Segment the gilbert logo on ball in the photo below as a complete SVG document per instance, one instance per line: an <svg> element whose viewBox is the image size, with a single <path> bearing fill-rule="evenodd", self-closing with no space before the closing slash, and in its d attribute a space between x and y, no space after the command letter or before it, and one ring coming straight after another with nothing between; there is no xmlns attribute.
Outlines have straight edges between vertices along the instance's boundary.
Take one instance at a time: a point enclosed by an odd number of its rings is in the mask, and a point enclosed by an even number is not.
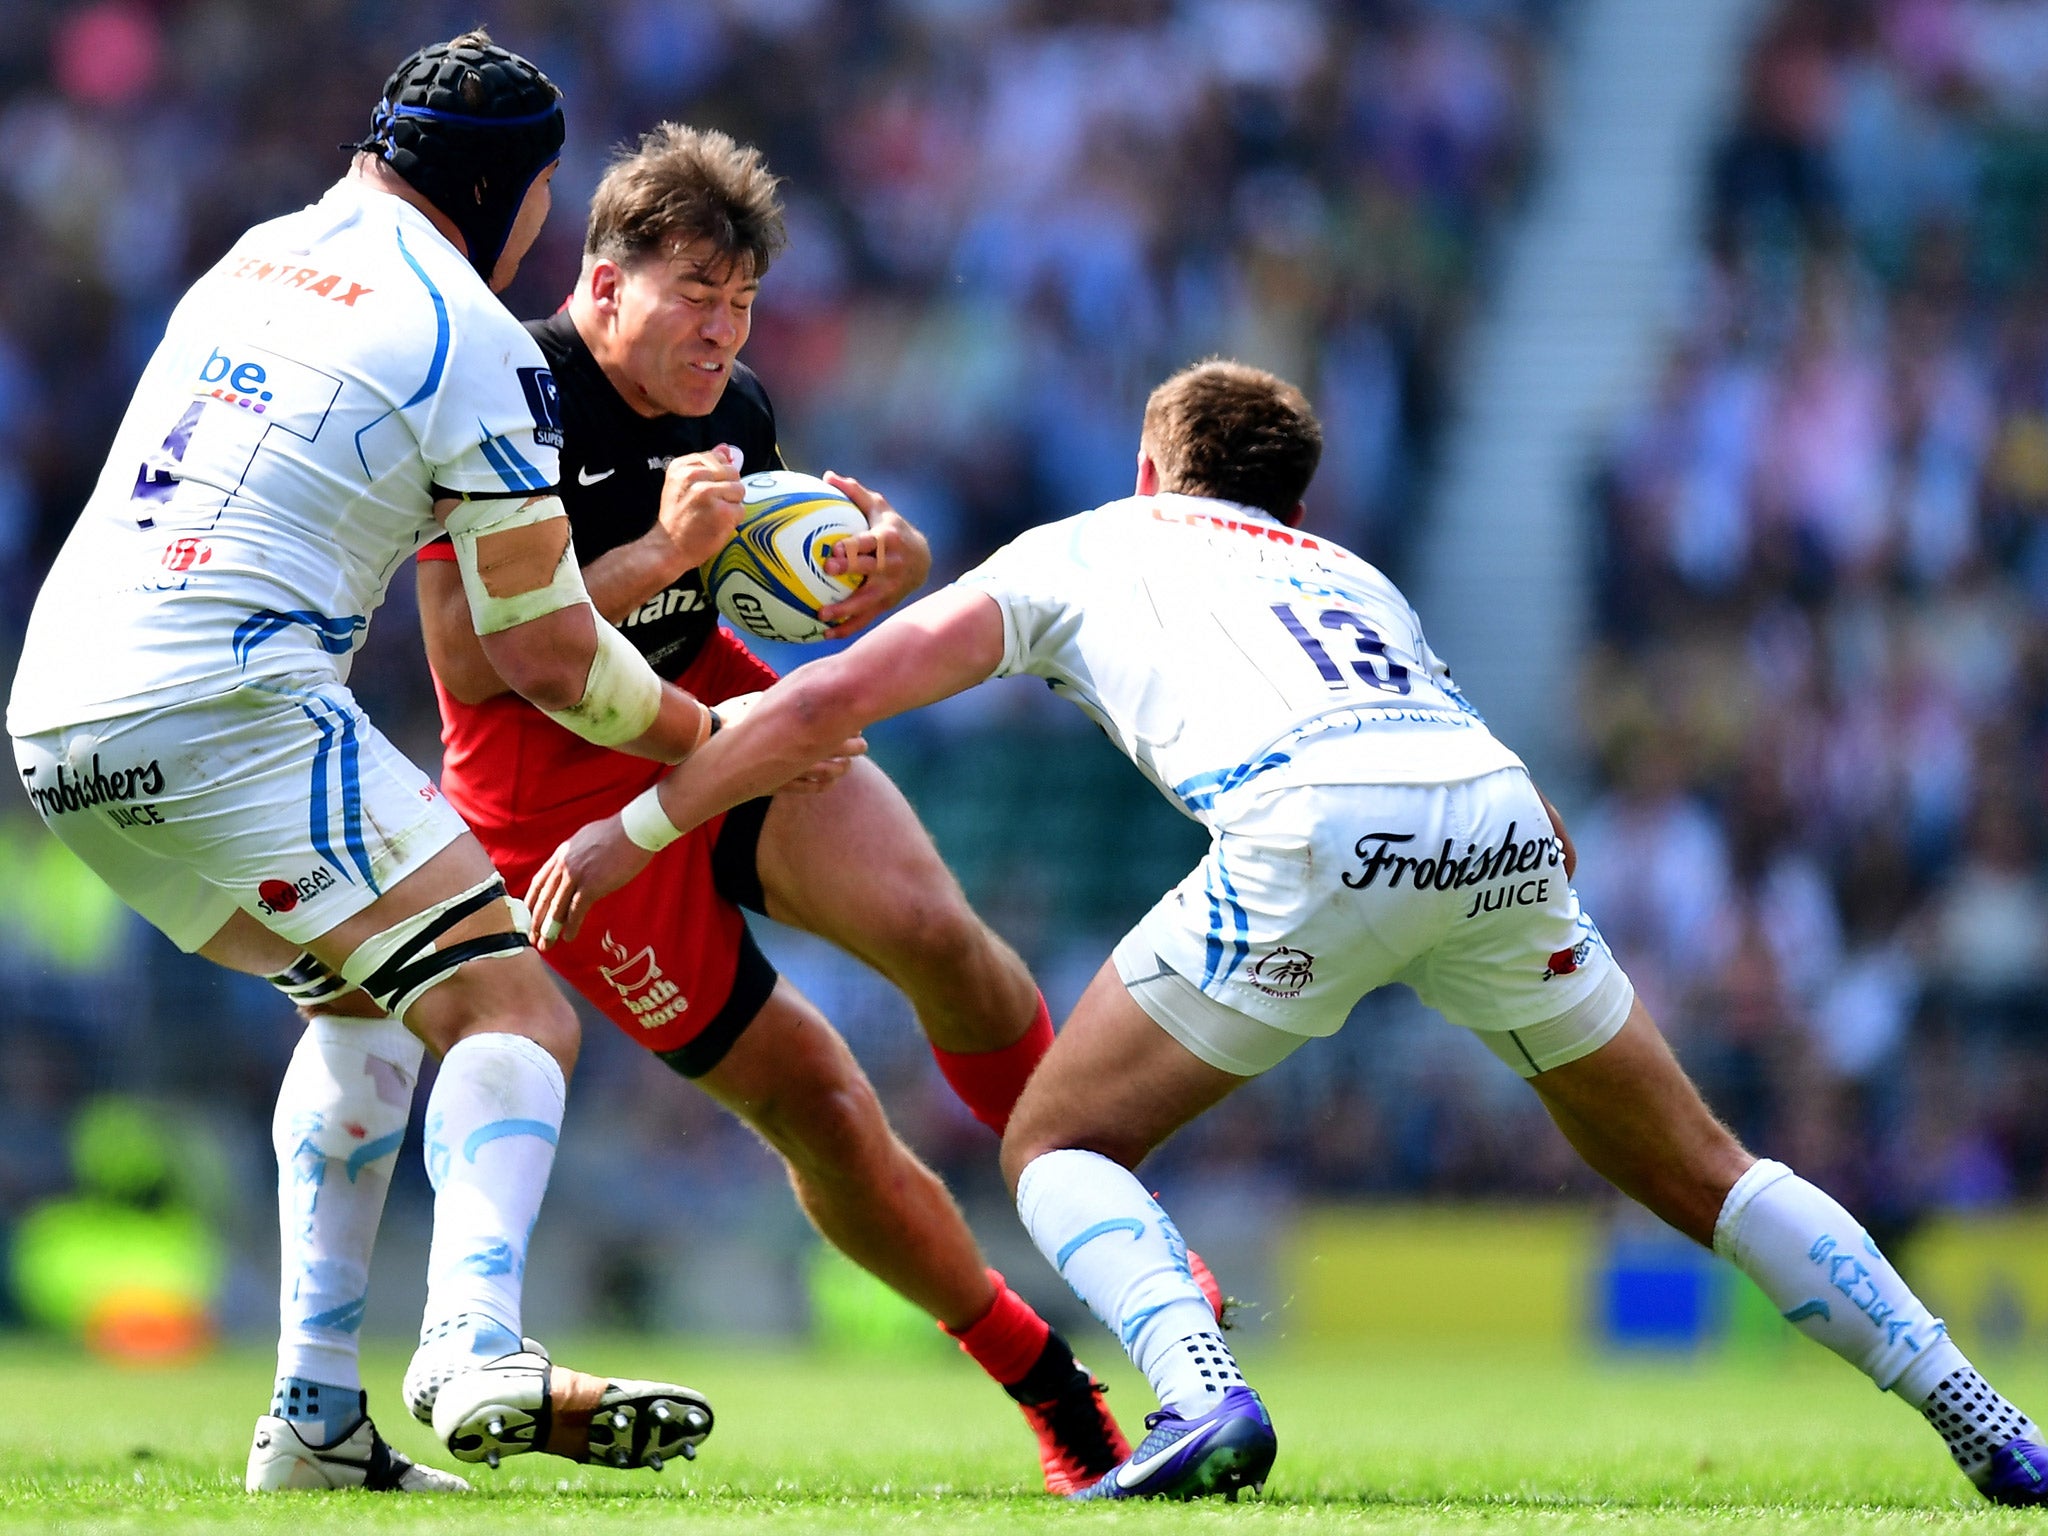
<svg viewBox="0 0 2048 1536"><path fill-rule="evenodd" d="M822 639L827 627L817 619L817 610L850 594L862 578L830 576L823 567L828 553L843 537L867 530L866 520L849 499L821 479L789 471L773 471L745 477L746 502L733 537L706 569L705 582L721 614L746 633L764 639L805 642Z"/></svg>

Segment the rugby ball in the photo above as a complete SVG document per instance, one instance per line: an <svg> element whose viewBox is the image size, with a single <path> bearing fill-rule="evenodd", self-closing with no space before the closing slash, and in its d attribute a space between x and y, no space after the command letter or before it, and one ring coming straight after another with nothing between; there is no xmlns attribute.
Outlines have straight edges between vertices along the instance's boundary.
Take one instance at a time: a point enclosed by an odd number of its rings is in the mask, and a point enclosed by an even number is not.
<svg viewBox="0 0 2048 1536"><path fill-rule="evenodd" d="M863 578L827 575L823 563L833 547L849 534L867 531L867 521L847 497L820 478L789 471L772 471L745 477L746 500L733 537L705 569L706 586L719 611L742 632L763 639L804 643L824 638L827 626L817 619L817 610L850 594Z"/></svg>

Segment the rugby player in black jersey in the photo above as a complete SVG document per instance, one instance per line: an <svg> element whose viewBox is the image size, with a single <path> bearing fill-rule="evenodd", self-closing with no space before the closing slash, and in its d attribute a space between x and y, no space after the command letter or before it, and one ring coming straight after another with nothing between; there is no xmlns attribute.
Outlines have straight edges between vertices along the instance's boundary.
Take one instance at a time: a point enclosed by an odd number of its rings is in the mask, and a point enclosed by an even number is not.
<svg viewBox="0 0 2048 1536"><path fill-rule="evenodd" d="M951 1196L892 1132L871 1086L839 1035L754 947L741 906L824 937L881 972L908 996L946 1077L976 1116L998 1131L1053 1034L1043 1001L1022 962L972 911L909 805L879 769L860 758L826 765L782 792L740 807L668 847L572 941L542 950L559 974L632 1037L744 1119L785 1159L799 1200L818 1229L842 1251L934 1316L1021 1406L1037 1434L1048 1490L1069 1493L1115 1464L1128 1450L1094 1380L1055 1332L985 1264ZM760 278L783 238L777 187L756 152L721 134L662 124L614 163L593 200L580 281L563 311L530 327L554 370L563 432L561 489L591 602L667 677L712 706L765 689L775 675L718 624L698 570L731 536L746 474L781 467L773 410L759 381L739 360ZM444 718L444 790L517 890L582 822L614 811L655 782L663 766L587 746L509 691L475 640L456 567L430 545L420 564L420 608ZM864 584L824 616L848 634L921 584L931 563L923 538L865 486L832 476L872 525L836 548L831 566L861 572Z"/></svg>

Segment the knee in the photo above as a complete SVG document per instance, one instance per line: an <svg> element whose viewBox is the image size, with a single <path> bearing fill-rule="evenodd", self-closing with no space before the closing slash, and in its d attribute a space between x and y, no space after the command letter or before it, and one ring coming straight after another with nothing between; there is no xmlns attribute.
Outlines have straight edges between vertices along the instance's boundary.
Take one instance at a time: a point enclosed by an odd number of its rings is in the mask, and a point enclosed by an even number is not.
<svg viewBox="0 0 2048 1536"><path fill-rule="evenodd" d="M565 1079L572 1075L580 1049L581 1025L572 1007L537 961L529 969L524 958L474 962L461 968L450 982L423 993L408 1016L440 1056L472 1034L503 1033L527 1038L548 1052L560 1067Z"/></svg>
<svg viewBox="0 0 2048 1536"><path fill-rule="evenodd" d="M1039 1156L1050 1149L1036 1141L1018 1136L1018 1123L1013 1119L1003 1138L999 1155L999 1161L1006 1188L1013 1198L1026 1168Z"/></svg>
<svg viewBox="0 0 2048 1536"><path fill-rule="evenodd" d="M918 980L934 981L952 988L977 988L996 940L949 879L932 883L938 888L921 891L898 906L878 928L877 937L886 948L888 966L899 985Z"/></svg>
<svg viewBox="0 0 2048 1536"><path fill-rule="evenodd" d="M554 987L548 986L530 1018L530 1027L520 1031L550 1053L561 1068L565 1080L572 1075L580 1053L581 1025L571 1005Z"/></svg>
<svg viewBox="0 0 2048 1536"><path fill-rule="evenodd" d="M810 1180L863 1182L870 1178L877 1157L886 1153L894 1139L873 1089L857 1071L829 1081L779 1093L755 1107L749 1117L756 1129L799 1174Z"/></svg>
<svg viewBox="0 0 2048 1536"><path fill-rule="evenodd" d="M1008 1190L1014 1196L1026 1168L1040 1157L1052 1152L1067 1149L1073 1142L1052 1121L1027 1087L1004 1133L999 1155L1000 1165Z"/></svg>
<svg viewBox="0 0 2048 1536"><path fill-rule="evenodd" d="M1039 1080L1035 1078L1021 1099L1003 1136L999 1160L1008 1187L1013 1197L1025 1171L1036 1159L1060 1151L1082 1151L1108 1160L1127 1170L1134 1170L1152 1150L1151 1145L1105 1122L1103 1118L1076 1110L1049 1093L1037 1091Z"/></svg>
<svg viewBox="0 0 2048 1536"><path fill-rule="evenodd" d="M1717 1124L1718 1135L1701 1146L1691 1160L1686 1179L1690 1186L1688 1202L1695 1214L1702 1241L1711 1247L1712 1232L1730 1192L1756 1160L1733 1134Z"/></svg>

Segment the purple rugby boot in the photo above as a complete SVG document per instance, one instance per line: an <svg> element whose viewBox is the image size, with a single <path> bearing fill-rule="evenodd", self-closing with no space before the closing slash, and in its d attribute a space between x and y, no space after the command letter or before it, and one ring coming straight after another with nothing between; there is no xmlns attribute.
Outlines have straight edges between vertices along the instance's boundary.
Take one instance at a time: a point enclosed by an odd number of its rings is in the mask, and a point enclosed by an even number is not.
<svg viewBox="0 0 2048 1536"><path fill-rule="evenodd" d="M1221 1492L1233 1502L1242 1487L1262 1488L1275 1458L1277 1443L1271 1420L1255 1391L1238 1385L1228 1390L1218 1406L1200 1418L1186 1419L1168 1409L1147 1416L1148 1433L1133 1454L1094 1483L1071 1496L1076 1499L1166 1498L1186 1500Z"/></svg>
<svg viewBox="0 0 2048 1536"><path fill-rule="evenodd" d="M2048 1506L2048 1449L2032 1438L2021 1437L2014 1439L1993 1453L1988 1467L1980 1478L1974 1480L1980 1492L1991 1502L2011 1506Z"/></svg>

